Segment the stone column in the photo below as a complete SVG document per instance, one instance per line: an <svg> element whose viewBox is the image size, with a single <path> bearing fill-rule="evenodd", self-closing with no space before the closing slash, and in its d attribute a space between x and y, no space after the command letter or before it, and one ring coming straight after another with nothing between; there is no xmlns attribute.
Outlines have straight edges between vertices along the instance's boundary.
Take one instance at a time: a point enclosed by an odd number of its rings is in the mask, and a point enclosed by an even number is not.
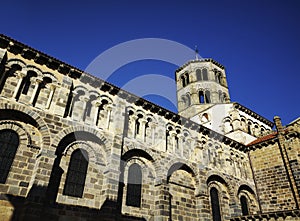
<svg viewBox="0 0 300 221"><path fill-rule="evenodd" d="M131 127L127 129L131 130L131 134L128 134L129 137L134 138L135 138L136 127L135 123L136 123L137 116L133 115L132 114L129 118L129 123L128 127Z"/></svg>
<svg viewBox="0 0 300 221"><path fill-rule="evenodd" d="M169 131L171 144L172 144L172 149L175 154L176 151L176 142L175 138L177 134L175 131Z"/></svg>
<svg viewBox="0 0 300 221"><path fill-rule="evenodd" d="M109 129L110 121L111 113L112 109L112 105L108 105L106 106L107 112L107 118L106 125L106 129Z"/></svg>
<svg viewBox="0 0 300 221"><path fill-rule="evenodd" d="M70 99L72 99L70 103L70 106L69 111L67 117L71 117L72 116L72 112L74 107L75 99L74 100L75 96L76 98L77 92L73 91L70 92L72 98Z"/></svg>
<svg viewBox="0 0 300 221"><path fill-rule="evenodd" d="M26 72L22 71L18 71L16 72L17 74L17 78L19 79L17 85L13 94L13 97L12 98L16 99L16 97L20 89L20 87L25 76L26 76Z"/></svg>
<svg viewBox="0 0 300 221"><path fill-rule="evenodd" d="M145 127L147 122L148 121L142 118L138 121L140 121L140 131L141 131L139 135L139 138L143 141L145 141L145 137L146 133L145 135L146 129L145 131L146 128Z"/></svg>
<svg viewBox="0 0 300 221"><path fill-rule="evenodd" d="M53 83L51 86L50 84L50 93L47 101L46 108L47 109L49 109L52 101L53 97L56 87Z"/></svg>
<svg viewBox="0 0 300 221"><path fill-rule="evenodd" d="M180 132L180 134L177 134L178 140L178 147L177 147L179 152L180 156L183 156L183 142L184 134L183 136Z"/></svg>
<svg viewBox="0 0 300 221"><path fill-rule="evenodd" d="M44 80L40 78L36 78L35 86L30 100L30 104L34 105L33 104L33 103L37 95L37 93L40 83Z"/></svg>
<svg viewBox="0 0 300 221"><path fill-rule="evenodd" d="M81 119L83 122L86 109L86 106L89 99L90 98L86 96L82 96L78 99L81 99L79 100L83 102L83 107L82 111L83 110Z"/></svg>
<svg viewBox="0 0 300 221"><path fill-rule="evenodd" d="M98 117L99 113L99 109L101 104L99 101L94 101L94 104L93 105L95 106L94 119L93 118L94 125L98 126L98 122L99 116Z"/></svg>
<svg viewBox="0 0 300 221"><path fill-rule="evenodd" d="M153 144L155 143L155 133L156 123L152 122L149 122L148 126L149 126L151 133L151 140L149 139L152 145Z"/></svg>

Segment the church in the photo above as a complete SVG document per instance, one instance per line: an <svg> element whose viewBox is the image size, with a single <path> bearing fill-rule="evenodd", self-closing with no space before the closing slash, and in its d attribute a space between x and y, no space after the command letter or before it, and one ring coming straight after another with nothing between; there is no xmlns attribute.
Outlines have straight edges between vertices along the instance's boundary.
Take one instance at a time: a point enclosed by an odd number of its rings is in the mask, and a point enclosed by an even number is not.
<svg viewBox="0 0 300 221"><path fill-rule="evenodd" d="M271 121L258 114L239 103L231 101L224 66L213 59L198 59L188 61L175 71L177 91L178 113L175 113L126 91L9 37L0 34L0 221L36 221L94 221L99 220L110 221L114 220L181 221L235 221L242 220L285 221L300 220L300 165L300 118L283 126L278 115Z"/></svg>

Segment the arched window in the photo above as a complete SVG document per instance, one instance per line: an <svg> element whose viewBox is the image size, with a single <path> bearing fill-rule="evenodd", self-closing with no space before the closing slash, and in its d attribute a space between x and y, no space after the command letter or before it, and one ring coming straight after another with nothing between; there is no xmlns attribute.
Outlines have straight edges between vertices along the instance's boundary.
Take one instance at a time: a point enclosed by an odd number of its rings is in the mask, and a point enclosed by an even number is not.
<svg viewBox="0 0 300 221"><path fill-rule="evenodd" d="M87 171L89 162L88 155L87 151L86 151L82 149L77 149L72 153L65 182L63 194L65 195L77 197L82 197L84 189Z"/></svg>
<svg viewBox="0 0 300 221"><path fill-rule="evenodd" d="M85 110L83 120L87 119L86 118L86 117L90 117L91 115L92 110L93 106L93 101L96 100L96 96L94 95L92 95L88 101L87 101Z"/></svg>
<svg viewBox="0 0 300 221"><path fill-rule="evenodd" d="M203 69L202 72L204 82L205 81L209 80L208 79L208 73L207 69Z"/></svg>
<svg viewBox="0 0 300 221"><path fill-rule="evenodd" d="M206 91L205 94L205 103L211 103L210 95L210 91Z"/></svg>
<svg viewBox="0 0 300 221"><path fill-rule="evenodd" d="M9 77L11 77L15 76L15 72L18 71L20 71L22 69L20 65L16 64L13 64L9 70L3 73L4 76L0 77L0 93L1 93L5 85L6 81Z"/></svg>
<svg viewBox="0 0 300 221"><path fill-rule="evenodd" d="M224 99L222 91L219 91L219 99L220 103L224 102Z"/></svg>
<svg viewBox="0 0 300 221"><path fill-rule="evenodd" d="M252 123L250 122L248 122L248 124L247 128L248 134L252 135Z"/></svg>
<svg viewBox="0 0 300 221"><path fill-rule="evenodd" d="M186 105L188 108L191 104L191 101L190 96L188 93L186 96Z"/></svg>
<svg viewBox="0 0 300 221"><path fill-rule="evenodd" d="M187 86L190 82L189 78L189 74L187 73L185 74L186 80L186 84Z"/></svg>
<svg viewBox="0 0 300 221"><path fill-rule="evenodd" d="M221 84L221 73L217 72L215 76L215 79L217 83Z"/></svg>
<svg viewBox="0 0 300 221"><path fill-rule="evenodd" d="M199 91L199 102L200 104L204 104L205 102L204 98L204 94L203 91Z"/></svg>
<svg viewBox="0 0 300 221"><path fill-rule="evenodd" d="M186 85L185 77L183 76L181 76L182 87L185 87Z"/></svg>
<svg viewBox="0 0 300 221"><path fill-rule="evenodd" d="M126 203L127 206L140 207L141 203L141 199L142 183L142 173L141 168L138 164L134 163L129 167L128 174L127 188Z"/></svg>
<svg viewBox="0 0 300 221"><path fill-rule="evenodd" d="M197 69L196 71L196 75L197 81L202 81L202 74L200 69Z"/></svg>
<svg viewBox="0 0 300 221"><path fill-rule="evenodd" d="M213 221L221 221L221 215L219 199L218 190L214 187L213 186L210 190L211 205L212 211Z"/></svg>
<svg viewBox="0 0 300 221"><path fill-rule="evenodd" d="M14 131L9 129L5 129L5 130L0 131L0 183L5 183L9 173L12 164L18 147L19 145L19 138L18 134Z"/></svg>
<svg viewBox="0 0 300 221"><path fill-rule="evenodd" d="M248 215L249 215L249 213L247 199L246 197L242 195L240 198L240 201L242 210L242 214L243 216Z"/></svg>
<svg viewBox="0 0 300 221"><path fill-rule="evenodd" d="M28 71L27 75L26 76L23 81L23 85L21 86L22 90L22 94L26 94L25 95L28 93L30 85L31 85L31 80L33 77L37 77L37 74L36 73L32 71Z"/></svg>
<svg viewBox="0 0 300 221"><path fill-rule="evenodd" d="M143 118L143 115L139 114L138 117L135 122L135 135L141 134L140 133L140 128L141 124L140 123L140 119Z"/></svg>

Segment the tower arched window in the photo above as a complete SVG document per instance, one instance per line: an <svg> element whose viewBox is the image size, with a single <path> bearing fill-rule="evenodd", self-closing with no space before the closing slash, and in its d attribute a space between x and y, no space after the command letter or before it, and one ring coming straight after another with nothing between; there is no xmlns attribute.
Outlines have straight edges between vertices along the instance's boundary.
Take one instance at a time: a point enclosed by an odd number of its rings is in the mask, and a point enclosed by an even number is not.
<svg viewBox="0 0 300 221"><path fill-rule="evenodd" d="M252 135L252 123L250 122L248 122L247 129L248 134Z"/></svg>
<svg viewBox="0 0 300 221"><path fill-rule="evenodd" d="M208 73L207 69L204 68L202 71L203 80L206 81L208 80Z"/></svg>
<svg viewBox="0 0 300 221"><path fill-rule="evenodd" d="M186 97L186 105L188 108L191 104L191 99L189 94L187 94Z"/></svg>
<svg viewBox="0 0 300 221"><path fill-rule="evenodd" d="M219 93L219 99L220 103L224 102L224 97L222 91L219 91L218 95Z"/></svg>
<svg viewBox="0 0 300 221"><path fill-rule="evenodd" d="M141 203L142 183L142 172L141 168L138 164L134 163L129 167L128 174L127 188L126 203L127 206L140 207Z"/></svg>
<svg viewBox="0 0 300 221"><path fill-rule="evenodd" d="M141 127L140 119L144 117L142 116L144 115L138 114L138 117L135 122L135 135L141 134L140 133L140 125Z"/></svg>
<svg viewBox="0 0 300 221"><path fill-rule="evenodd" d="M18 134L14 131L9 129L5 129L5 130L0 131L0 183L5 183L7 178L14 159L17 149L19 145L19 138Z"/></svg>
<svg viewBox="0 0 300 221"><path fill-rule="evenodd" d="M199 102L200 104L204 104L205 102L204 95L203 91L199 91Z"/></svg>
<svg viewBox="0 0 300 221"><path fill-rule="evenodd" d="M200 69L197 69L196 71L196 75L197 81L202 81L202 73Z"/></svg>
<svg viewBox="0 0 300 221"><path fill-rule="evenodd" d="M182 87L185 87L186 85L186 81L184 76L179 77L181 78Z"/></svg>
<svg viewBox="0 0 300 221"><path fill-rule="evenodd" d="M221 221L221 213L220 208L219 197L218 190L214 187L213 186L210 190L211 205L212 211L213 221Z"/></svg>
<svg viewBox="0 0 300 221"><path fill-rule="evenodd" d="M185 75L186 83L187 86L190 82L189 75L187 72Z"/></svg>
<svg viewBox="0 0 300 221"><path fill-rule="evenodd" d="M65 195L77 197L81 198L83 194L85 183L88 166L89 160L87 151L86 151L82 149L77 149L72 153L65 182L63 194Z"/></svg>
<svg viewBox="0 0 300 221"><path fill-rule="evenodd" d="M205 94L205 102L207 103L211 103L210 92L211 91L206 91Z"/></svg>
<svg viewBox="0 0 300 221"><path fill-rule="evenodd" d="M215 76L215 79L217 83L221 84L221 73L219 72L217 72Z"/></svg>
<svg viewBox="0 0 300 221"><path fill-rule="evenodd" d="M247 199L246 197L242 195L240 198L241 207L242 211L242 215L245 216L245 215L249 215L249 212Z"/></svg>

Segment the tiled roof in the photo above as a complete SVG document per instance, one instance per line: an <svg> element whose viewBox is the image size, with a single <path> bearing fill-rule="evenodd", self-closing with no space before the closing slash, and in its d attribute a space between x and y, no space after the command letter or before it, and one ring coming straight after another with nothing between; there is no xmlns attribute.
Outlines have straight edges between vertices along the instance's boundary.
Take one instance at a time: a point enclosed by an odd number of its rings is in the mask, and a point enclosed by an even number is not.
<svg viewBox="0 0 300 221"><path fill-rule="evenodd" d="M262 142L276 138L278 132L273 132L273 133L260 137L257 139L246 145L249 146L254 145Z"/></svg>

